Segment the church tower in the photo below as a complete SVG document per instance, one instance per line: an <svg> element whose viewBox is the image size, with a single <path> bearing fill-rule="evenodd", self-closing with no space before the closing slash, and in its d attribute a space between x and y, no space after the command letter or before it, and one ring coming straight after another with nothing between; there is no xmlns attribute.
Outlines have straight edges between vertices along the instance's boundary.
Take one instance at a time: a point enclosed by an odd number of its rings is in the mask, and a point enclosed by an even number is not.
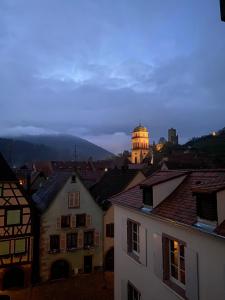
<svg viewBox="0 0 225 300"><path fill-rule="evenodd" d="M149 155L149 136L147 128L143 126L140 124L139 126L135 127L132 133L132 147L131 162L135 164L143 163L142 162L145 157Z"/></svg>

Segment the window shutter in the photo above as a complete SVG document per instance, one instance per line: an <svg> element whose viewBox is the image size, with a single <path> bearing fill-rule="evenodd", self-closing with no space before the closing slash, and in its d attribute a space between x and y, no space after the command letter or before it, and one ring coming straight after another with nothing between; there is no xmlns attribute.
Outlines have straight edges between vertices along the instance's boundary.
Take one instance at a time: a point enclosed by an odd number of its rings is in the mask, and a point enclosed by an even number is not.
<svg viewBox="0 0 225 300"><path fill-rule="evenodd" d="M70 219L71 225L70 223L71 228L76 228L76 215L71 215Z"/></svg>
<svg viewBox="0 0 225 300"><path fill-rule="evenodd" d="M74 195L74 206L75 208L79 208L80 206L80 192L78 191L79 192L75 192Z"/></svg>
<svg viewBox="0 0 225 300"><path fill-rule="evenodd" d="M91 225L91 215L86 214L86 227L90 227Z"/></svg>
<svg viewBox="0 0 225 300"><path fill-rule="evenodd" d="M153 254L154 268L154 272L156 276L162 280L163 278L163 262L162 241L162 237L160 234L154 233L153 236Z"/></svg>
<svg viewBox="0 0 225 300"><path fill-rule="evenodd" d="M78 235L77 246L79 248L83 248L84 243L83 242L83 231L79 230L81 231L78 231Z"/></svg>
<svg viewBox="0 0 225 300"><path fill-rule="evenodd" d="M146 266L147 264L147 229L142 226L139 227L140 241L140 262L144 265Z"/></svg>
<svg viewBox="0 0 225 300"><path fill-rule="evenodd" d="M56 228L57 229L61 229L61 217L57 217Z"/></svg>
<svg viewBox="0 0 225 300"><path fill-rule="evenodd" d="M197 252L192 249L188 247L185 247L185 261L186 273L185 271L186 277L186 295L188 299L193 300L197 300L199 299L198 282L198 257Z"/></svg>
<svg viewBox="0 0 225 300"><path fill-rule="evenodd" d="M60 236L60 250L61 252L65 252L66 248L66 234L65 233L61 233Z"/></svg>
<svg viewBox="0 0 225 300"><path fill-rule="evenodd" d="M68 206L69 208L74 207L74 195L73 194L75 193L69 192L68 195L68 203L69 201Z"/></svg>
<svg viewBox="0 0 225 300"><path fill-rule="evenodd" d="M100 243L100 233L99 232L95 230L95 246L99 247Z"/></svg>
<svg viewBox="0 0 225 300"><path fill-rule="evenodd" d="M127 235L127 220L128 219L124 218L122 220L122 233L121 235L122 241L121 240L122 248L126 253L128 248Z"/></svg>
<svg viewBox="0 0 225 300"><path fill-rule="evenodd" d="M127 220L127 250L125 251L130 252L132 251L132 225L131 221Z"/></svg>

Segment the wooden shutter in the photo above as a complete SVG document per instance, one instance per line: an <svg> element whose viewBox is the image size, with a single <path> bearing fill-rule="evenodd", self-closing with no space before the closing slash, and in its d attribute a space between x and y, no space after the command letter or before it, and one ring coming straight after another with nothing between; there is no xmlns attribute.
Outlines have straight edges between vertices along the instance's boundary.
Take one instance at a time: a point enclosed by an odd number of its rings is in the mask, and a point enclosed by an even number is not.
<svg viewBox="0 0 225 300"><path fill-rule="evenodd" d="M127 227L128 227L127 223L127 219L125 217L123 218L122 219L122 225L121 223L122 227L121 225L122 233L121 235L122 241L121 240L122 248L126 253L128 248L127 235Z"/></svg>
<svg viewBox="0 0 225 300"><path fill-rule="evenodd" d="M96 229L95 232L95 246L97 246L97 248L100 244L100 234Z"/></svg>
<svg viewBox="0 0 225 300"><path fill-rule="evenodd" d="M91 215L86 214L86 227L89 227L91 224Z"/></svg>
<svg viewBox="0 0 225 300"><path fill-rule="evenodd" d="M186 273L185 271L186 277L186 295L188 299L193 300L197 300L199 299L198 282L198 256L197 252L192 249L188 247L185 247L185 263Z"/></svg>
<svg viewBox="0 0 225 300"><path fill-rule="evenodd" d="M73 194L75 193L69 192L68 195L68 207L70 208L74 207L74 195Z"/></svg>
<svg viewBox="0 0 225 300"><path fill-rule="evenodd" d="M57 217L56 225L56 229L61 229L61 217Z"/></svg>
<svg viewBox="0 0 225 300"><path fill-rule="evenodd" d="M162 243L162 237L160 234L154 233L153 236L153 254L154 268L154 272L156 276L162 280L163 278L163 260Z"/></svg>
<svg viewBox="0 0 225 300"><path fill-rule="evenodd" d="M65 252L66 248L66 234L65 233L61 233L60 236L60 250L61 252Z"/></svg>
<svg viewBox="0 0 225 300"><path fill-rule="evenodd" d="M70 218L70 223L71 221L70 227L72 228L76 228L76 215L71 215Z"/></svg>
<svg viewBox="0 0 225 300"><path fill-rule="evenodd" d="M146 266L147 264L147 229L142 226L139 226L139 230L140 244L140 261L142 264Z"/></svg>
<svg viewBox="0 0 225 300"><path fill-rule="evenodd" d="M79 208L80 206L80 192L78 191L74 193L74 206L75 208Z"/></svg>
<svg viewBox="0 0 225 300"><path fill-rule="evenodd" d="M132 251L132 222L129 220L127 220L127 241L126 239L127 243L127 251L130 252Z"/></svg>
<svg viewBox="0 0 225 300"><path fill-rule="evenodd" d="M81 230L79 232L78 230L78 235L77 239L78 237L77 244L78 249L79 248L83 248L84 244L83 239L83 231Z"/></svg>

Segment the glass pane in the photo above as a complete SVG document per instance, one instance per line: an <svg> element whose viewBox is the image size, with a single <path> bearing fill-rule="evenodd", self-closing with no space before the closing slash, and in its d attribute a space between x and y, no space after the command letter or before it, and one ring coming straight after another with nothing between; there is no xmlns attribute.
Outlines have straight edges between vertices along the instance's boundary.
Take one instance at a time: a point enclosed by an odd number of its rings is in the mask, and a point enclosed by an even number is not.
<svg viewBox="0 0 225 300"><path fill-rule="evenodd" d="M9 241L2 241L4 242L0 242L0 255L5 255L9 254Z"/></svg>
<svg viewBox="0 0 225 300"><path fill-rule="evenodd" d="M178 266L178 253L176 252L172 253L174 252L171 252L171 263L177 266Z"/></svg>
<svg viewBox="0 0 225 300"><path fill-rule="evenodd" d="M25 252L26 248L25 250L25 239L18 239L20 240L15 240L15 253L21 253Z"/></svg>
<svg viewBox="0 0 225 300"><path fill-rule="evenodd" d="M180 256L184 257L184 245L180 245Z"/></svg>
<svg viewBox="0 0 225 300"><path fill-rule="evenodd" d="M20 224L20 210L8 210L7 213L7 225L13 225Z"/></svg>
<svg viewBox="0 0 225 300"><path fill-rule="evenodd" d="M173 265L171 265L171 276L175 278L176 279L178 279L178 271L177 267L176 267Z"/></svg>
<svg viewBox="0 0 225 300"><path fill-rule="evenodd" d="M180 257L180 268L183 270L185 270L185 261L183 257Z"/></svg>
<svg viewBox="0 0 225 300"><path fill-rule="evenodd" d="M185 283L185 272L184 271L180 271L180 280L184 285Z"/></svg>

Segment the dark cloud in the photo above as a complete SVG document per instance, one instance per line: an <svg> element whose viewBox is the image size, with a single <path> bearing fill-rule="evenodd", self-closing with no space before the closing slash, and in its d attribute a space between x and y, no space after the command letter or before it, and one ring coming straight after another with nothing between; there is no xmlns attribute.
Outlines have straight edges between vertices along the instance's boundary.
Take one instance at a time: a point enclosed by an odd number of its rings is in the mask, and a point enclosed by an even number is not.
<svg viewBox="0 0 225 300"><path fill-rule="evenodd" d="M137 123L141 122L149 128L151 138L156 140L161 136L166 136L168 128L172 126L177 128L184 141L191 137L224 127L225 95L224 77L225 73L225 27L219 16L219 5L213 1L180 1L176 0L166 1L153 0L133 1L128 0L118 1L66 1L50 0L46 1L4 0L0 3L0 103L1 107L0 134L42 133L69 133L84 137L116 151L129 146L129 133Z"/></svg>

